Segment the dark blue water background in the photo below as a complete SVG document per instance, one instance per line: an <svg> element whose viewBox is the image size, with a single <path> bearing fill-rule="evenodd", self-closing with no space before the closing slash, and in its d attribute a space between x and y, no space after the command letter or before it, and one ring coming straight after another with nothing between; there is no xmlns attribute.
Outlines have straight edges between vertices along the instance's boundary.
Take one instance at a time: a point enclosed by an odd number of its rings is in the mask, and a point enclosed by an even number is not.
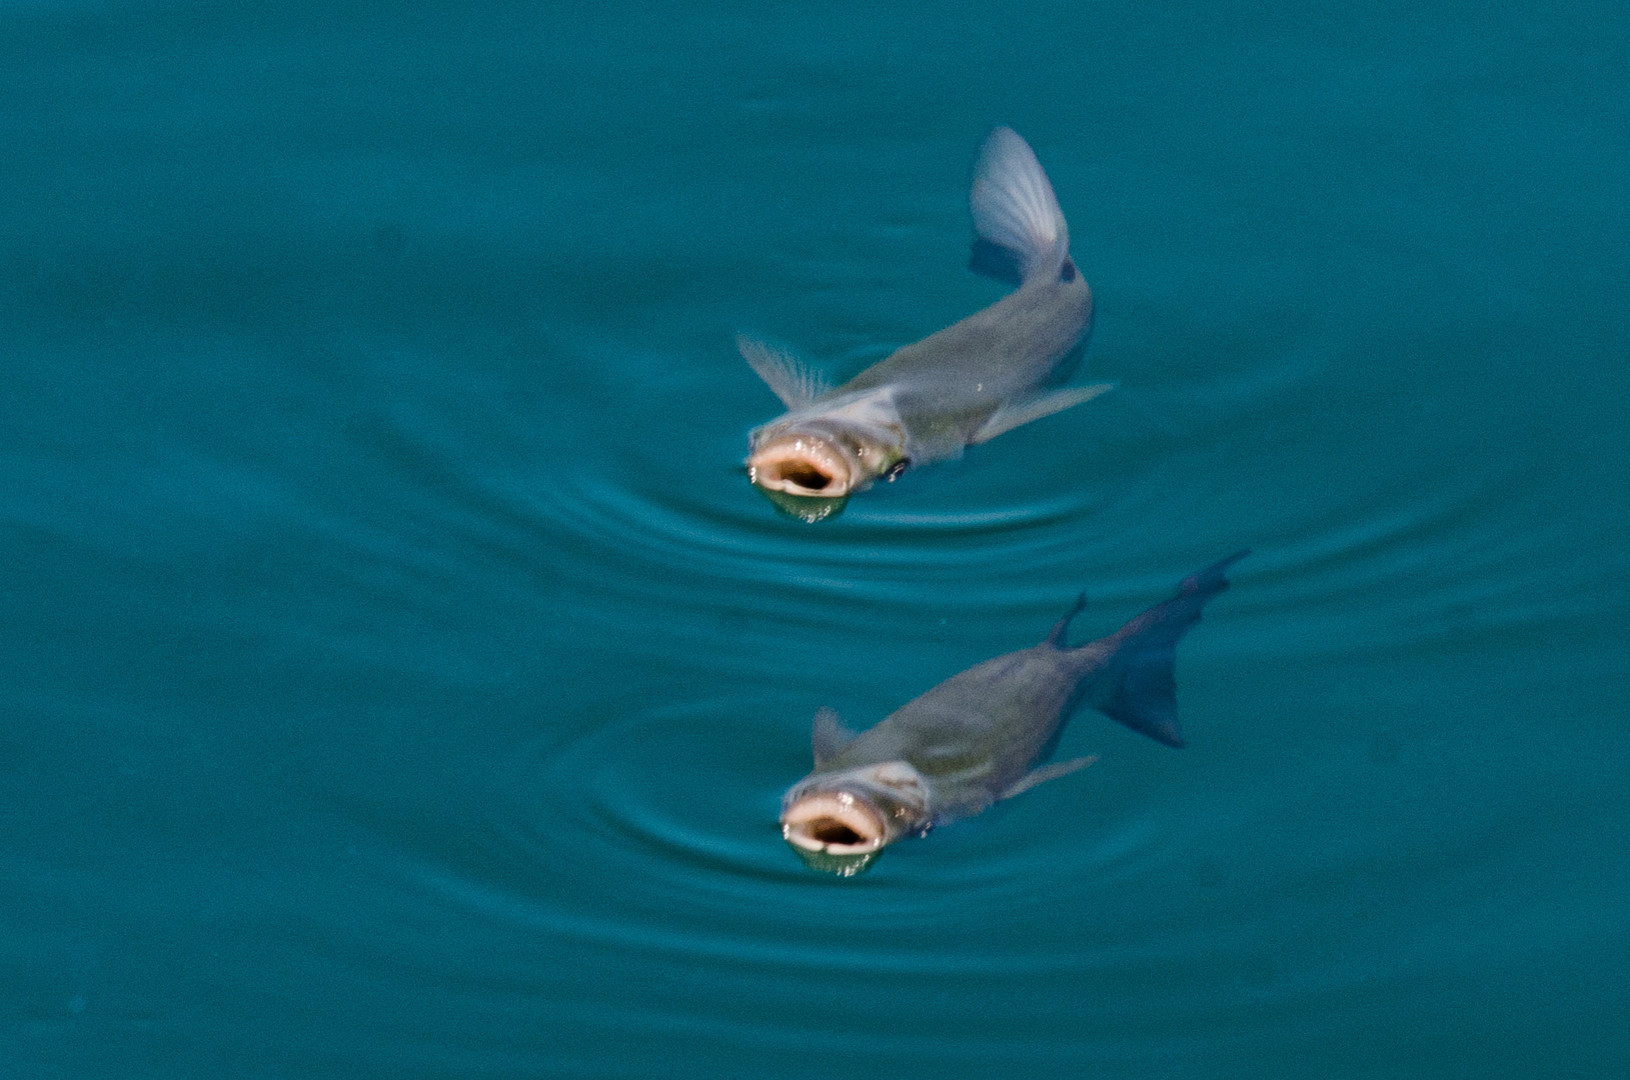
<svg viewBox="0 0 1630 1080"><path fill-rule="evenodd" d="M1618 1077L1630 1070L1626 414L1630 399L1630 10L1621 5L1100 3L991 5L8 2L0 11L0 1067L16 1077ZM1002 287L964 271L968 165L992 123L1024 132L1053 176L1099 311L1084 378L1117 380L1116 392L866 496L820 528L778 518L741 473L746 432L778 409L730 345L740 329L788 343L841 376L994 300ZM1175 752L1086 714L1064 736L1064 754L1102 753L1099 765L889 854L847 882L804 871L775 830L779 793L807 769L809 717L826 704L863 726L972 662L1037 641L1081 588L1091 602L1077 633L1106 633L1199 566L1247 544L1256 550L1181 649L1178 685L1190 748Z"/></svg>

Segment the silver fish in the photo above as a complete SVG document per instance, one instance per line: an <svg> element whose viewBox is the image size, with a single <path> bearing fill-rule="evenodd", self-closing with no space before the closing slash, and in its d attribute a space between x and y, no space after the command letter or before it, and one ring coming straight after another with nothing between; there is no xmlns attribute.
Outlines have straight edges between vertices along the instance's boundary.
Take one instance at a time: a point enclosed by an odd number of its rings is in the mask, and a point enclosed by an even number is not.
<svg viewBox="0 0 1630 1080"><path fill-rule="evenodd" d="M810 867L850 876L868 867L889 843L983 811L995 803L1092 764L1095 756L1048 763L1071 711L1082 703L1170 747L1184 746L1176 713L1174 660L1177 641L1199 618L1204 604L1229 586L1224 571L1249 552L1243 550L1183 580L1172 598L1145 611L1108 636L1072 648L1065 639L1071 619L1085 607L1083 596L1041 644L983 662L934 687L860 735L847 729L830 708L816 713L812 740L815 769L784 794L780 821L784 838Z"/></svg>
<svg viewBox="0 0 1630 1080"><path fill-rule="evenodd" d="M1091 399L1112 388L1111 384L1064 388L1055 384L1070 373L1090 332L1093 295L1069 254L1068 228L1050 183L1029 145L1013 130L1000 126L986 138L977 161L969 200L976 233L971 269L1018 285L1018 290L991 306L893 354L836 388L798 358L749 337L737 337L738 350L789 411L752 432L747 467L751 481L785 512L812 522L836 513L851 494L913 466L959 457L964 448Z"/></svg>

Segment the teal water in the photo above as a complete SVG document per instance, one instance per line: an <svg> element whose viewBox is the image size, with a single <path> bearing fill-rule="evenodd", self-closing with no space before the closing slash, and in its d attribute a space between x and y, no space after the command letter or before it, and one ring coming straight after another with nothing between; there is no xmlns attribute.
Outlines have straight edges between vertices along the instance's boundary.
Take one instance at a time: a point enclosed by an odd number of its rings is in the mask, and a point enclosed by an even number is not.
<svg viewBox="0 0 1630 1080"><path fill-rule="evenodd" d="M0 596L0 1073L22 1077L1620 1077L1630 1072L1626 483L1630 393L1630 10L1614 4L589 5L13 1L0 9ZM786 342L841 376L998 298L1003 288L966 272L968 167L993 123L1022 131L1049 170L1099 307L1083 380L1115 379L1116 392L858 498L840 519L810 528L776 515L741 472L747 430L780 410L731 348L738 330ZM1101 753L1098 765L889 853L849 881L807 872L777 835L779 794L809 769L809 718L823 704L864 725L973 662L1036 642L1084 588L1079 636L1102 634L1238 546L1256 549L1180 649L1179 692L1189 749L1175 752L1086 713L1064 735L1062 755Z"/></svg>

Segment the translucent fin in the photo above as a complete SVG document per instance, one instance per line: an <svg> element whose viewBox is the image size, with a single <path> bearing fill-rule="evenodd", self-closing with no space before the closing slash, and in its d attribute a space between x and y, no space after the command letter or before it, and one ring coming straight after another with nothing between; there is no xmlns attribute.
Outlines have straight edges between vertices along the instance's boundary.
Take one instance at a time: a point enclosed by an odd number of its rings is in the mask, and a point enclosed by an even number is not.
<svg viewBox="0 0 1630 1080"><path fill-rule="evenodd" d="M1175 649L1180 638L1198 621L1205 603L1229 587L1224 573L1231 565L1249 553L1243 550L1181 581L1175 596L1135 617L1107 640L1118 645L1108 667L1113 683L1099 710L1109 717L1164 744L1179 748L1184 746L1177 716L1175 676Z"/></svg>
<svg viewBox="0 0 1630 1080"><path fill-rule="evenodd" d="M827 707L821 707L815 715L812 734L812 745L814 764L818 768L840 753L857 737L857 733L845 726L836 711Z"/></svg>
<svg viewBox="0 0 1630 1080"><path fill-rule="evenodd" d="M738 350L749 365L789 409L797 409L810 404L828 392L830 388L823 375L790 353L743 334L736 337Z"/></svg>
<svg viewBox="0 0 1630 1080"><path fill-rule="evenodd" d="M1000 795L998 799L1008 799L1048 781L1073 773L1091 765L1098 760L1098 755L1093 755L1054 763L1034 769L1021 778Z"/></svg>
<svg viewBox="0 0 1630 1080"><path fill-rule="evenodd" d="M1010 260L1022 281L1040 273L1056 273L1068 252L1068 228L1050 183L1030 146L1012 129L998 126L985 141L978 157L969 202L978 238L970 265L976 271L1005 279L1003 254Z"/></svg>
<svg viewBox="0 0 1630 1080"><path fill-rule="evenodd" d="M980 444L1017 427L1085 402L1114 388L1112 382L1082 387L1068 388L1020 398L1002 405L973 436L972 443Z"/></svg>

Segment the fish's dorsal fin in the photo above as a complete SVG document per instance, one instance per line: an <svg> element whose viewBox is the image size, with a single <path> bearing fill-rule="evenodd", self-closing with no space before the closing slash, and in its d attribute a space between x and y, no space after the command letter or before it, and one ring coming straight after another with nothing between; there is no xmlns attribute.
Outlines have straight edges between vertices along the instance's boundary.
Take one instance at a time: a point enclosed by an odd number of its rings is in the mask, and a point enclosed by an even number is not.
<svg viewBox="0 0 1630 1080"><path fill-rule="evenodd" d="M790 410L808 406L831 389L824 376L790 353L743 334L739 334L736 339L737 349L752 369Z"/></svg>
<svg viewBox="0 0 1630 1080"><path fill-rule="evenodd" d="M1032 770L1009 787L998 796L999 801L1013 797L1050 780L1071 774L1095 763L1098 759L1097 754L1050 764Z"/></svg>
<svg viewBox="0 0 1630 1080"><path fill-rule="evenodd" d="M1066 388L1023 397L1003 403L975 433L971 441L975 444L983 443L1010 430L1088 401L1114 388L1114 383L1104 383L1081 387Z"/></svg>
<svg viewBox="0 0 1630 1080"><path fill-rule="evenodd" d="M1010 128L998 127L987 137L977 158L969 205L978 237L969 266L975 271L1009 281L1012 270L1022 282L1039 273L1057 273L1068 254L1068 228L1051 185L1036 156L1025 140Z"/></svg>
<svg viewBox="0 0 1630 1080"><path fill-rule="evenodd" d="M836 711L828 707L822 707L815 714L812 733L812 745L814 764L818 768L840 753L859 736L844 724Z"/></svg>
<svg viewBox="0 0 1630 1080"><path fill-rule="evenodd" d="M1071 608L1055 625L1047 638L1045 643L1060 649L1067 649L1067 634L1069 626L1073 619L1086 608L1086 593L1079 594Z"/></svg>

